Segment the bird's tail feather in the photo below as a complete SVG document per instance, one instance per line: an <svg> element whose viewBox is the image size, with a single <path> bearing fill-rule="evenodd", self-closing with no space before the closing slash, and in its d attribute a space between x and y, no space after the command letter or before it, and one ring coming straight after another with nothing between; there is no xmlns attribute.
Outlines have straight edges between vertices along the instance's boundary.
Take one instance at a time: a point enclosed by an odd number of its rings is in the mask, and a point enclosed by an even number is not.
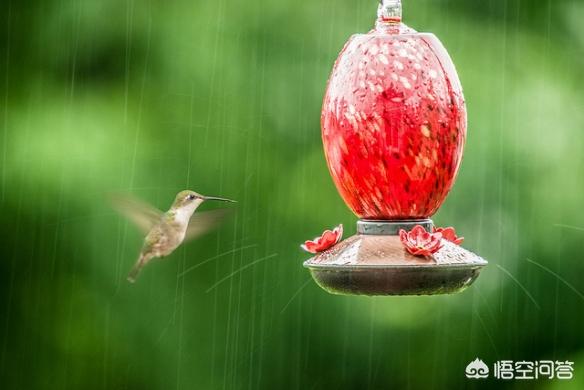
<svg viewBox="0 0 584 390"><path fill-rule="evenodd" d="M130 283L135 283L137 277L141 270L144 266L147 263L148 259L146 256L141 254L129 273L127 279Z"/></svg>

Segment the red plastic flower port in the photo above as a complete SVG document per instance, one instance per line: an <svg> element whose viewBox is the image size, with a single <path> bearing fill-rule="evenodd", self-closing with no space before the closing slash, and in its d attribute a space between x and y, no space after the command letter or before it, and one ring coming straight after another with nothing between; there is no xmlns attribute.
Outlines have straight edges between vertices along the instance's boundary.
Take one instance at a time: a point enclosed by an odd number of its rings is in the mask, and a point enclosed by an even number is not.
<svg viewBox="0 0 584 390"><path fill-rule="evenodd" d="M438 233L437 232L442 234L442 238L447 240L457 245L459 245L463 242L464 238L465 237L458 237L454 228L452 227L447 227L445 228L434 228L433 231L434 233Z"/></svg>
<svg viewBox="0 0 584 390"><path fill-rule="evenodd" d="M422 226L416 225L409 233L402 229L400 229L399 236L401 241L407 251L411 254L417 256L429 256L438 251L442 246L442 233L438 232L430 233L425 230Z"/></svg>
<svg viewBox="0 0 584 390"><path fill-rule="evenodd" d="M322 252L330 248L336 244L341 240L343 233L343 224L336 226L333 230L325 230L322 235L312 240L308 240L300 247L307 252L315 254L316 253Z"/></svg>

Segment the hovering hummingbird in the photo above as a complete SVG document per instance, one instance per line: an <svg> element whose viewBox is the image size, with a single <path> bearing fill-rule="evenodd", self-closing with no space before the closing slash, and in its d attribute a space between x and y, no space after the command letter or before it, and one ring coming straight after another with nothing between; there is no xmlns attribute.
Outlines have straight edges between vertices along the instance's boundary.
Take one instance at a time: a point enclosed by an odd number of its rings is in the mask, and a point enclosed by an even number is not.
<svg viewBox="0 0 584 390"><path fill-rule="evenodd" d="M133 284L141 270L152 259L168 256L185 240L189 240L205 233L220 223L227 213L229 209L219 209L196 213L196 209L205 201L210 200L229 202L236 202L236 201L224 198L201 195L193 191L185 190L178 193L170 209L164 213L148 204L132 197L128 196L117 195L112 197L112 203L117 210L136 224L146 235L139 257L129 274L127 280Z"/></svg>

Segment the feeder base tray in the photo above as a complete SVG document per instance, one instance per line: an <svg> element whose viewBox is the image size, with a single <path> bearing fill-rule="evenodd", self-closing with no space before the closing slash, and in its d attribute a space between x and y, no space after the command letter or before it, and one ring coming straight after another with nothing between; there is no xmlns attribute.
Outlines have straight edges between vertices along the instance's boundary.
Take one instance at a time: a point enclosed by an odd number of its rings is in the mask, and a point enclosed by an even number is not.
<svg viewBox="0 0 584 390"><path fill-rule="evenodd" d="M400 227L408 228L412 224L420 224L430 231L432 224L430 220L422 221L403 221L399 222L359 221L358 226L359 233L339 243L327 251L318 254L304 263L317 283L328 292L335 294L378 295L430 295L456 293L463 290L474 282L487 262L473 253L448 241L444 241L444 246L430 257L417 257L406 252L397 234Z"/></svg>

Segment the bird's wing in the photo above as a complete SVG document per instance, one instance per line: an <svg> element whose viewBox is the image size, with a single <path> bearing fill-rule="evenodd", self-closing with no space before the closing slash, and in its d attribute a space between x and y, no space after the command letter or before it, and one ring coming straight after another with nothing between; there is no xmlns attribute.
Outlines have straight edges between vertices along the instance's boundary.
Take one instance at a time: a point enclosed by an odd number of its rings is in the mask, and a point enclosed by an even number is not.
<svg viewBox="0 0 584 390"><path fill-rule="evenodd" d="M158 223L162 215L162 212L149 204L130 195L124 194L114 194L110 196L110 200L114 208L114 209L134 223L143 233L148 233L156 223Z"/></svg>
<svg viewBox="0 0 584 390"><path fill-rule="evenodd" d="M208 211L194 213L190 220L185 236L185 241L198 237L217 227L232 211L231 209L221 208L223 209L216 209Z"/></svg>

